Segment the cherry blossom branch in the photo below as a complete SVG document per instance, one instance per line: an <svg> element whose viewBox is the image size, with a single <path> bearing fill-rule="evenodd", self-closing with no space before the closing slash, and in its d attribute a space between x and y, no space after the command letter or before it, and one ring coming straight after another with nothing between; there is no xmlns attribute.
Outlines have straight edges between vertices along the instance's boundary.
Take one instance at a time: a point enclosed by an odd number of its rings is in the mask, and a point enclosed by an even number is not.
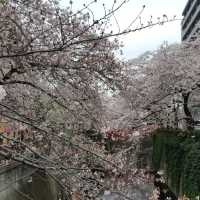
<svg viewBox="0 0 200 200"><path fill-rule="evenodd" d="M63 45L57 48L47 49L42 50L38 50L30 51L22 53L7 55L0 55L0 59L5 58L9 58L20 57L27 56L40 53L48 53L59 52L64 50L67 48L71 47L75 45L81 44L88 43L96 41L101 41L101 40L109 38L123 35L136 32L136 31L140 31L145 29L150 28L157 25L164 25L159 22L154 22L156 23L152 23L152 24L137 28L128 30L124 30L123 32L112 34L107 34L103 36L98 36L95 38L86 39L72 42L68 44ZM167 23L175 21L181 21L181 19L173 19L166 21L162 22L163 23ZM78 37L77 35L76 37Z"/></svg>

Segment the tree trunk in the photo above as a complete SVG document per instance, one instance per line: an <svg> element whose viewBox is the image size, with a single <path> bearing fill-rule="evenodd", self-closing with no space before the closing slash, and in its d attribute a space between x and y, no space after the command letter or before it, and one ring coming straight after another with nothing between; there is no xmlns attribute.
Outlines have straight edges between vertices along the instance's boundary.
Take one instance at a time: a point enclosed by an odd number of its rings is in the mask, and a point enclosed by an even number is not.
<svg viewBox="0 0 200 200"><path fill-rule="evenodd" d="M174 128L177 129L179 128L179 121L178 114L179 106L176 107L178 108L174 108Z"/></svg>
<svg viewBox="0 0 200 200"><path fill-rule="evenodd" d="M183 101L183 107L186 118L186 126L187 130L193 130L194 128L194 120L188 106L190 94L190 92L186 92L188 93L182 93Z"/></svg>

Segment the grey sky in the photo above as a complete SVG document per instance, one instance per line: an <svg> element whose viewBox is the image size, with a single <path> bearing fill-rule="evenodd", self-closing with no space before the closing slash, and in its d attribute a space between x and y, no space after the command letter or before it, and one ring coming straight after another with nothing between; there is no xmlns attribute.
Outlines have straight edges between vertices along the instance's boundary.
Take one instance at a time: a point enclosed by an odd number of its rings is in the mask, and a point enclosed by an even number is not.
<svg viewBox="0 0 200 200"><path fill-rule="evenodd" d="M162 26L158 26L138 32L132 33L126 36L122 36L119 38L124 44L123 53L124 51L124 58L128 59L133 58L141 54L146 51L155 49L159 47L164 41L168 41L168 43L180 42L181 32L180 21L174 21L176 22L171 22ZM116 15L116 16L121 28L126 27L134 18L141 9L143 5L147 5L142 15L142 21L144 22L148 20L153 15L153 21L157 21L157 17L162 17L165 13L169 18L175 15L180 19L184 7L187 1L188 0L130 0ZM99 3L92 7L92 9L97 16L103 14L102 3L105 3L109 8L113 1L114 0L97 0ZM74 0L74 8L82 7L82 4L90 1L80 0ZM69 0L62 0L62 6L68 5ZM114 28L116 28L116 24L113 23Z"/></svg>

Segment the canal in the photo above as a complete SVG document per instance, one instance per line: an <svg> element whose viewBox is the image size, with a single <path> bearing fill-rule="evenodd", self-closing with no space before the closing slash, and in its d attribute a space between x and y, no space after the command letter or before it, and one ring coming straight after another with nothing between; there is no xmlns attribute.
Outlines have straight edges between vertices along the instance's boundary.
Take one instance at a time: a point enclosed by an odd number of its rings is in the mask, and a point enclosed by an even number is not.
<svg viewBox="0 0 200 200"><path fill-rule="evenodd" d="M54 180L47 175L35 169L25 166L21 165L13 169L0 174L0 200L59 200L63 199L62 197L62 193L61 191Z"/></svg>
<svg viewBox="0 0 200 200"><path fill-rule="evenodd" d="M20 166L2 173L0 171L0 200L68 200L64 196L56 182L50 177L42 172L24 165L20 165ZM128 189L127 195L130 199L137 200L148 200L148 198L153 189L151 184L143 184L139 185L130 185ZM128 199L126 198L122 198L119 194L115 193L111 193L109 194L105 193L104 195L99 197L98 199L105 200L111 200Z"/></svg>

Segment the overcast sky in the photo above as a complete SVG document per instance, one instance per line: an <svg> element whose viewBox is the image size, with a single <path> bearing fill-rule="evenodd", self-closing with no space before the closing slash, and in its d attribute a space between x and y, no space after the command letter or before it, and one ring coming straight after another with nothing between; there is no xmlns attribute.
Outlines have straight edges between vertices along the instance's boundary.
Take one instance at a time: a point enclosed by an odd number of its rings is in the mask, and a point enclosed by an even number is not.
<svg viewBox="0 0 200 200"><path fill-rule="evenodd" d="M124 51L124 58L129 59L133 58L141 54L146 51L155 49L159 47L164 41L168 41L169 44L176 42L180 42L181 38L181 29L180 25L181 21L174 21L176 22L171 22L162 26L158 26L138 32L132 33L126 36L123 36L119 38L124 44L123 53ZM178 19L182 18L182 12L186 4L187 0L130 0L117 14L116 12L116 17L119 23L121 28L126 27L134 18L141 9L144 4L146 7L142 15L142 20L144 24L152 15L153 17L153 21L157 21L157 17L162 17L164 13L170 18L176 15ZM102 3L105 3L108 8L112 5L113 0L97 0L99 3L92 7L91 7L97 17L103 14ZM74 0L74 8L78 9L78 8L82 7L82 4L90 1L80 0ZM67 6L69 1L62 0L62 6ZM114 28L117 28L116 24L113 24ZM117 0L118 3L121 0Z"/></svg>

